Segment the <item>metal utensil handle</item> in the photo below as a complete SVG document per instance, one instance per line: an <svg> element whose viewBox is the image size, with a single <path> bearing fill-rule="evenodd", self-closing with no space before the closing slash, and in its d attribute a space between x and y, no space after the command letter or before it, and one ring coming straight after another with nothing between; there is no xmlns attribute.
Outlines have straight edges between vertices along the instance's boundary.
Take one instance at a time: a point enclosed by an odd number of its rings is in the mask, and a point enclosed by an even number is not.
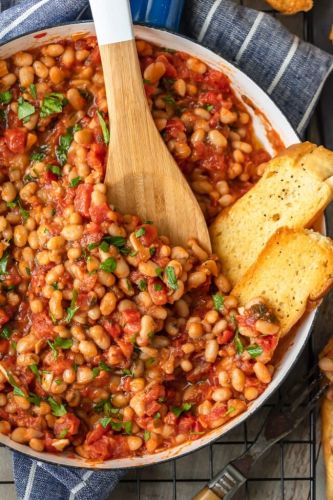
<svg viewBox="0 0 333 500"><path fill-rule="evenodd" d="M230 462L210 483L195 496L193 500L214 500L223 498L225 500L231 499L234 494L246 481L246 477L242 475L240 471L234 467Z"/></svg>

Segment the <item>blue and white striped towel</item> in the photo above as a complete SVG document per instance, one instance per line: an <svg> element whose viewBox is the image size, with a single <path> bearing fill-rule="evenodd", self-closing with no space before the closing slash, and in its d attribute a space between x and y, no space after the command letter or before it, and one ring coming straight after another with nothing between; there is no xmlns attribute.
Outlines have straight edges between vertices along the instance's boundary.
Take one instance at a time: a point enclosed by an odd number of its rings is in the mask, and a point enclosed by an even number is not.
<svg viewBox="0 0 333 500"><path fill-rule="evenodd" d="M322 51L290 34L281 24L268 15L237 5L231 0L186 0L181 26L182 32L204 44L236 64L265 90L283 111L300 135L304 132L325 81L333 66L333 56ZM55 466L32 460L16 452L14 458L14 475L19 500L75 500L99 500L107 497L116 485L123 471L93 471ZM0 43L20 34L79 18L91 18L86 0L0 0ZM146 21L153 19L163 25L170 21L166 6L173 10L173 20L179 17L174 13L176 0L132 0L135 4L136 12ZM162 16L157 16L159 4L163 6ZM184 2L179 0L179 6Z"/></svg>

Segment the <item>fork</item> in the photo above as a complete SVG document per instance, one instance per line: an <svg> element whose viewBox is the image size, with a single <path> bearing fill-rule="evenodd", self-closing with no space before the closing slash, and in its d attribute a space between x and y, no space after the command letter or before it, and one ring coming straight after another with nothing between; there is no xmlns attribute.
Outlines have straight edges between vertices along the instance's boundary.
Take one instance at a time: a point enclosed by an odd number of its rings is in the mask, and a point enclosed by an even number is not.
<svg viewBox="0 0 333 500"><path fill-rule="evenodd" d="M325 391L331 382L325 382L321 384L323 377L321 373L317 374L318 367L316 365L306 377L299 382L291 389L286 397L282 398L280 402L270 410L263 425L257 435L253 443L245 452L238 457L227 464L192 500L215 500L219 499L230 500L234 495L247 480L251 469L261 456L265 453L277 442L292 432L304 419L309 414ZM288 402L292 400L292 404Z"/></svg>

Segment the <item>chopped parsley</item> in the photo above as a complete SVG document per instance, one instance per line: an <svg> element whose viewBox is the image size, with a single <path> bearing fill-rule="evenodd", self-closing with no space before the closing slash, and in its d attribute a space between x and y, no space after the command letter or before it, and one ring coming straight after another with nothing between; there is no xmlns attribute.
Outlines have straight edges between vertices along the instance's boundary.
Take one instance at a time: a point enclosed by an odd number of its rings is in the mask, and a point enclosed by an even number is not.
<svg viewBox="0 0 333 500"><path fill-rule="evenodd" d="M239 336L239 333L237 329L235 336L234 337L234 342L236 349L237 354L242 354L244 351L244 347L242 342Z"/></svg>
<svg viewBox="0 0 333 500"><path fill-rule="evenodd" d="M53 353L55 360L58 356L58 348L64 349L66 350L71 348L73 344L73 340L59 337L58 337L53 341L55 342L51 342L49 339L47 342ZM53 319L52 320L54 323Z"/></svg>
<svg viewBox="0 0 333 500"><path fill-rule="evenodd" d="M135 236L138 238L142 236L144 236L146 231L144 227L139 228L135 233Z"/></svg>
<svg viewBox="0 0 333 500"><path fill-rule="evenodd" d="M108 242L104 240L99 244L99 248L104 252L108 252L108 251L110 247L111 246L107 243Z"/></svg>
<svg viewBox="0 0 333 500"><path fill-rule="evenodd" d="M33 393L29 393L29 394L28 398L27 398L29 402L36 406L40 406L41 400L41 398L37 395Z"/></svg>
<svg viewBox="0 0 333 500"><path fill-rule="evenodd" d="M4 275L7 274L7 267L9 258L9 254L8 250L6 250L3 255L1 259L0 260L0 275Z"/></svg>
<svg viewBox="0 0 333 500"><path fill-rule="evenodd" d="M175 105L175 100L173 96L169 94L165 96L164 95L163 100L167 103L165 104Z"/></svg>
<svg viewBox="0 0 333 500"><path fill-rule="evenodd" d="M74 178L70 181L69 186L69 187L73 188L78 186L78 184L82 181L82 177L79 176Z"/></svg>
<svg viewBox="0 0 333 500"><path fill-rule="evenodd" d="M28 219L30 215L28 210L25 209L20 206L19 211L19 212L22 217L24 222L26 222Z"/></svg>
<svg viewBox="0 0 333 500"><path fill-rule="evenodd" d="M181 407L172 407L171 410L174 415L178 418L182 413L187 412L192 408L192 404L190 403L183 403Z"/></svg>
<svg viewBox="0 0 333 500"><path fill-rule="evenodd" d="M111 369L105 362L101 361L98 367L94 367L92 370L93 374L93 378L95 378L99 375L102 370L105 371L110 372L111 370Z"/></svg>
<svg viewBox="0 0 333 500"><path fill-rule="evenodd" d="M54 290L59 290L59 287L58 282L53 282L51 285Z"/></svg>
<svg viewBox="0 0 333 500"><path fill-rule="evenodd" d="M151 84L151 81L147 79L143 79L143 83L149 85Z"/></svg>
<svg viewBox="0 0 333 500"><path fill-rule="evenodd" d="M70 305L67 309L67 314L65 320L68 324L72 320L76 312L77 312L79 308L80 307L76 305L78 294L78 293L76 289L73 289L72 297Z"/></svg>
<svg viewBox="0 0 333 500"><path fill-rule="evenodd" d="M123 426L125 433L129 435L132 434L132 430L133 424L131 421L125 421L127 422L123 422Z"/></svg>
<svg viewBox="0 0 333 500"><path fill-rule="evenodd" d="M138 287L140 291L144 291L147 290L147 282L144 280L140 280L138 284Z"/></svg>
<svg viewBox="0 0 333 500"><path fill-rule="evenodd" d="M207 104L205 107L206 110L210 112L214 109L214 106L211 104Z"/></svg>
<svg viewBox="0 0 333 500"><path fill-rule="evenodd" d="M82 128L81 127L78 123L73 127L67 128L66 134L59 137L59 143L55 150L57 159L62 167L63 166L64 166L67 161L67 157L68 151L73 140L74 133Z"/></svg>
<svg viewBox="0 0 333 500"><path fill-rule="evenodd" d="M90 251L98 247L102 249L104 251L108 251L110 245L116 246L120 252L121 253L127 256L130 250L126 245L127 241L126 238L119 236L110 236L106 235L100 242L96 243L90 243L87 247L89 251Z"/></svg>
<svg viewBox="0 0 333 500"><path fill-rule="evenodd" d="M128 369L123 369L122 372L123 375L133 377L134 375L132 371Z"/></svg>
<svg viewBox="0 0 333 500"><path fill-rule="evenodd" d="M12 334L12 333L9 328L8 326L5 326L2 330L0 334L0 338L2 338L8 340L9 340Z"/></svg>
<svg viewBox="0 0 333 500"><path fill-rule="evenodd" d="M115 415L119 413L119 409L112 406L110 398L106 400L101 400L97 403L95 404L93 408L97 413L101 413L102 412L107 416Z"/></svg>
<svg viewBox="0 0 333 500"><path fill-rule="evenodd" d="M111 370L111 369L105 362L101 361L99 365L100 369L105 371L110 372Z"/></svg>
<svg viewBox="0 0 333 500"><path fill-rule="evenodd" d="M49 396L47 400L51 407L52 413L54 416L59 417L63 416L67 414L67 411L64 405L62 404L58 404L53 397Z"/></svg>
<svg viewBox="0 0 333 500"><path fill-rule="evenodd" d="M97 111L97 114L102 131L104 142L105 144L109 144L110 138L110 133L106 123L100 111Z"/></svg>
<svg viewBox="0 0 333 500"><path fill-rule="evenodd" d="M14 388L13 394L17 396L26 397L26 395L22 390L17 384L14 379L13 375L8 372L7 371L8 380L9 384Z"/></svg>
<svg viewBox="0 0 333 500"><path fill-rule="evenodd" d="M35 113L35 107L27 101L26 101L21 97L19 97L18 102L18 118L24 122L22 123L25 123L29 120L31 115Z"/></svg>
<svg viewBox="0 0 333 500"><path fill-rule="evenodd" d="M58 177L61 177L62 175L60 167L56 165L48 165L47 168L47 170L51 171L52 173Z"/></svg>
<svg viewBox="0 0 333 500"><path fill-rule="evenodd" d="M149 440L151 437L151 432L150 432L147 430L145 430L144 433L144 440L145 442Z"/></svg>
<svg viewBox="0 0 333 500"><path fill-rule="evenodd" d="M47 343L51 349L53 353L53 357L56 359L58 355L58 352L53 343L49 340L48 339Z"/></svg>
<svg viewBox="0 0 333 500"><path fill-rule="evenodd" d="M255 358L259 356L263 353L263 351L262 347L257 344L253 344L249 346L248 346L246 350L250 355L251 357Z"/></svg>
<svg viewBox="0 0 333 500"><path fill-rule="evenodd" d="M230 406L227 411L224 415L225 416L227 416L231 414L236 411L235 407L231 406Z"/></svg>
<svg viewBox="0 0 333 500"><path fill-rule="evenodd" d="M70 349L73 345L73 341L71 338L67 338L57 337L54 342L54 346L58 348L58 347L64 349Z"/></svg>
<svg viewBox="0 0 333 500"><path fill-rule="evenodd" d="M159 291L163 290L163 287L161 283L155 283L154 285L154 289L155 291Z"/></svg>
<svg viewBox="0 0 333 500"><path fill-rule="evenodd" d="M219 293L212 295L213 303L214 303L214 307L216 311L221 311L224 305L224 296Z"/></svg>
<svg viewBox="0 0 333 500"><path fill-rule="evenodd" d="M41 379L39 371L38 366L37 364L31 364L33 365L29 365L29 367L32 372L36 377L39 382Z"/></svg>
<svg viewBox="0 0 333 500"><path fill-rule="evenodd" d="M0 104L9 104L11 102L12 98L13 97L11 92L9 91L5 91L0 93Z"/></svg>
<svg viewBox="0 0 333 500"><path fill-rule="evenodd" d="M100 269L106 272L110 273L114 272L117 266L117 264L116 260L112 257L108 257L107 259L100 264Z"/></svg>
<svg viewBox="0 0 333 500"><path fill-rule="evenodd" d="M31 96L35 99L37 99L37 94L36 85L32 83L31 82L29 89L30 87L30 92Z"/></svg>
<svg viewBox="0 0 333 500"><path fill-rule="evenodd" d="M25 223L29 217L29 211L23 208L21 202L22 201L18 198L17 198L11 202L7 202L7 207L13 209L17 207L18 205L19 209L19 212Z"/></svg>
<svg viewBox="0 0 333 500"><path fill-rule="evenodd" d="M31 162L32 161L42 161L45 157L48 150L48 145L41 145L37 150L30 155ZM32 178L31 180L33 180Z"/></svg>
<svg viewBox="0 0 333 500"><path fill-rule="evenodd" d="M155 358L151 357L150 359L149 357L146 361L146 363L147 367L151 367L153 364L154 366L155 360L156 362Z"/></svg>
<svg viewBox="0 0 333 500"><path fill-rule="evenodd" d="M13 394L17 396L24 397L26 397L26 395L22 390L22 389L17 386L14 386Z"/></svg>
<svg viewBox="0 0 333 500"><path fill-rule="evenodd" d="M63 428L65 429L62 429L57 437L60 439L64 439L67 435L69 430L68 428Z"/></svg>
<svg viewBox="0 0 333 500"><path fill-rule="evenodd" d="M99 418L99 423L101 424L104 429L110 424L112 419L109 417L104 417L100 419Z"/></svg>
<svg viewBox="0 0 333 500"><path fill-rule="evenodd" d="M161 278L163 274L163 269L161 267L157 267L155 270L156 275Z"/></svg>
<svg viewBox="0 0 333 500"><path fill-rule="evenodd" d="M177 290L178 288L177 279L174 268L172 266L168 266L165 268L165 272L167 279L167 283L170 289L171 288L173 290Z"/></svg>
<svg viewBox="0 0 333 500"><path fill-rule="evenodd" d="M44 97L40 113L40 118L44 118L53 114L62 112L63 108L68 102L64 95L56 92L52 92Z"/></svg>

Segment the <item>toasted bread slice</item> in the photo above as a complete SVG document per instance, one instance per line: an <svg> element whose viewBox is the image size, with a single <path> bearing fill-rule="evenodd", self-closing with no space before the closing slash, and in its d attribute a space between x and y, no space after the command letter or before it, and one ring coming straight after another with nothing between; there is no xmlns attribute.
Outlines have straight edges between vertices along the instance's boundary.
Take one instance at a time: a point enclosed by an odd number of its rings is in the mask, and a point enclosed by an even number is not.
<svg viewBox="0 0 333 500"><path fill-rule="evenodd" d="M295 230L288 228L280 228L270 239L256 261L237 284L231 293L239 299L239 304L245 304L250 300L259 296L263 297L273 309L281 325L280 336L284 336L299 319L305 311L308 301L318 301L333 284L333 241L311 230Z"/></svg>
<svg viewBox="0 0 333 500"><path fill-rule="evenodd" d="M321 409L322 423L322 441L324 461L326 468L326 494L327 500L333 500L333 451L332 447L333 433L333 401L325 397L323 400Z"/></svg>
<svg viewBox="0 0 333 500"><path fill-rule="evenodd" d="M292 146L268 163L263 176L253 188L216 219L210 229L213 251L220 257L224 272L234 287L247 270L255 261L268 240L281 227L288 227L298 229L311 226L320 213L329 203L333 197L333 152L308 142Z"/></svg>

